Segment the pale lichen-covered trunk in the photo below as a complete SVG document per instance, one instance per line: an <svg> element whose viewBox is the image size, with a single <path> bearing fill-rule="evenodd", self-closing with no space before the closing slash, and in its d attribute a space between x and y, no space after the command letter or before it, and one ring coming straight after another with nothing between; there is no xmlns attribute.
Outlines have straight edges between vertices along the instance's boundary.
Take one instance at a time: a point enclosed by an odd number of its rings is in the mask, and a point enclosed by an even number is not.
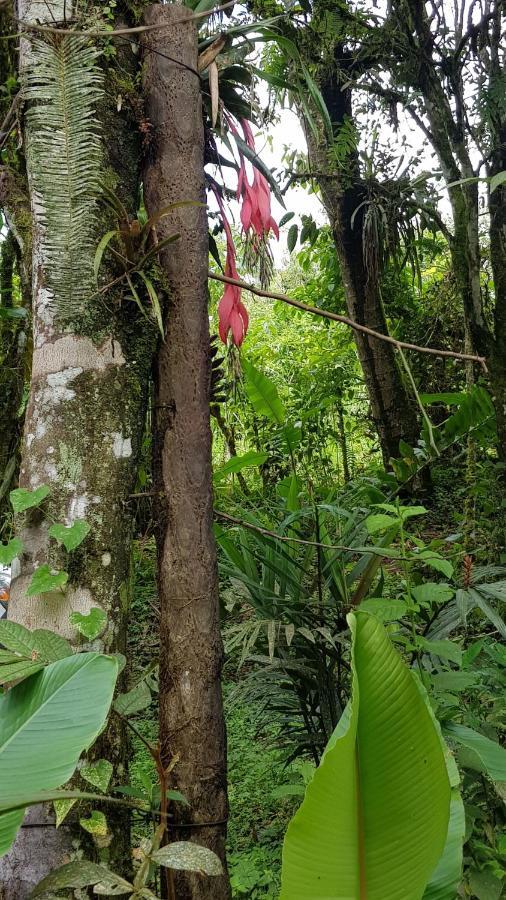
<svg viewBox="0 0 506 900"><path fill-rule="evenodd" d="M211 374L207 284L208 254L207 216L204 207L187 207L173 211L156 226L159 240L177 231L181 238L160 253L169 292L167 331L158 359L156 393L155 451L156 486L163 492L158 505L159 586L161 615L160 698L160 737L164 764L174 763L170 785L185 794L189 805L174 804L170 821L169 840L192 840L213 849L224 860L227 812L225 735L220 680L222 649L219 621L217 561L212 526L213 512L209 394ZM147 115L153 126L153 140L145 171L145 202L150 214L174 201L204 201L204 140L195 28L191 22L151 33L145 40L144 80ZM175 879L177 900L228 900L230 889L227 877L204 878L195 873L178 872ZM184 16L184 7L151 6L145 16L148 23L167 24Z"/></svg>
<svg viewBox="0 0 506 900"><path fill-rule="evenodd" d="M25 550L15 567L8 616L30 628L49 628L75 641L78 637L69 620L71 612L87 613L95 606L107 612L107 627L94 646L117 652L124 648L129 599L131 520L129 497L134 485L143 426L146 392L157 330L141 317L121 285L114 293L96 296L92 276L93 248L112 224L96 204L96 197L83 197L95 214L90 246L84 242L81 256L73 260L73 278L80 294L90 298L84 309L71 320L61 319L61 299L50 285L58 284L49 247L58 243L57 224L46 212L51 189L41 192L37 168L39 160L34 150L37 137L30 123L29 104L24 127L33 220L33 365L23 444L20 485L32 490L46 483L52 491L43 508L28 515L20 525ZM68 859L71 852L71 828L55 829L46 809L35 808L10 853L0 861L0 895L3 900L24 900L42 875ZM140 154L137 129L127 116L118 112L116 95L106 74L105 91L98 105L96 129L104 149L102 174L129 209L134 211ZM70 577L66 590L27 598L26 590L35 569L43 563L68 570ZM52 520L70 525L78 519L85 519L92 528L84 543L68 557L48 536ZM48 3L18 0L17 18L28 21L63 21L64 1ZM120 732L111 729L100 747L116 765L120 778L125 751ZM111 819L113 838L109 850L112 861L121 860L126 849L127 829ZM31 40L21 39L20 72L37 65ZM128 48L120 59L122 78L134 62ZM58 161L64 173L66 163L63 157Z"/></svg>

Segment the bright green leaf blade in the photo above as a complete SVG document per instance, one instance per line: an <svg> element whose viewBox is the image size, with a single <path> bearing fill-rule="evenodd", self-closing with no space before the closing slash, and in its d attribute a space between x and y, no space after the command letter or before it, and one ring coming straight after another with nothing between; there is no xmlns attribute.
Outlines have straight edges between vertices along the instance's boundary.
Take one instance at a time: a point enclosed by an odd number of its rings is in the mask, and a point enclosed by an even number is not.
<svg viewBox="0 0 506 900"><path fill-rule="evenodd" d="M477 754L486 771L494 781L506 781L506 749L494 741L466 726L454 723L447 723L444 727L444 732L448 737Z"/></svg>
<svg viewBox="0 0 506 900"><path fill-rule="evenodd" d="M42 485L33 492L23 488L19 488L12 491L9 496L11 504L15 513L19 513L35 507L39 506L50 493L50 489L47 485Z"/></svg>
<svg viewBox="0 0 506 900"><path fill-rule="evenodd" d="M215 479L220 479L229 474L233 474L241 471L246 468L254 467L262 465L268 458L268 453L253 451L249 451L239 456L235 456L228 460L226 463L215 470L214 475Z"/></svg>
<svg viewBox="0 0 506 900"><path fill-rule="evenodd" d="M204 847L187 841L170 843L151 854L151 859L158 864L168 868L201 872L209 876L220 876L223 872L222 865L216 854Z"/></svg>
<svg viewBox="0 0 506 900"><path fill-rule="evenodd" d="M289 826L283 852L282 900L386 900L419 900L443 851L447 834L450 804L450 787L440 738L413 676L394 649L382 625L366 613L358 613L349 619L354 633L354 674L352 711L339 724L307 791L305 800Z"/></svg>
<svg viewBox="0 0 506 900"><path fill-rule="evenodd" d="M97 607L93 607L88 614L84 614L77 612L72 612L69 617L70 623L88 640L93 640L104 631L107 621L107 615L103 610Z"/></svg>
<svg viewBox="0 0 506 900"><path fill-rule="evenodd" d="M264 374L260 371L247 360L242 360L242 366L245 376L245 389L249 399L256 413L277 422L279 424L283 424L285 417L285 412L284 407L281 401L275 384Z"/></svg>
<svg viewBox="0 0 506 900"><path fill-rule="evenodd" d="M68 583L68 573L63 571L53 572L49 565L45 564L38 567L33 574L29 585L25 593L29 597L62 589Z"/></svg>
<svg viewBox="0 0 506 900"><path fill-rule="evenodd" d="M99 243L95 254L93 267L94 269L95 280L97 280L103 257L106 249L111 240L120 233L115 229L104 234Z"/></svg>
<svg viewBox="0 0 506 900"><path fill-rule="evenodd" d="M0 544L0 565L6 566L10 566L13 560L20 555L23 549L22 541L18 538L13 538L6 544Z"/></svg>
<svg viewBox="0 0 506 900"><path fill-rule="evenodd" d="M90 834L102 837L107 835L108 831L106 815L100 811L93 810L90 816L79 820L82 828Z"/></svg>
<svg viewBox="0 0 506 900"><path fill-rule="evenodd" d="M52 525L49 530L49 534L56 539L58 543L64 546L70 552L77 548L83 542L90 531L90 526L85 520L76 520L70 527L59 523Z"/></svg>
<svg viewBox="0 0 506 900"><path fill-rule="evenodd" d="M110 706L117 674L117 661L113 658L91 653L72 655L55 663L11 689L0 698L0 794L2 806L16 806L22 789L24 797L51 790L67 782L73 773L81 753L92 744L103 726ZM14 817L9 813L0 815L0 856L8 850L14 838L20 819L19 813Z"/></svg>
<svg viewBox="0 0 506 900"><path fill-rule="evenodd" d="M55 822L57 829L62 824L71 810L75 805L78 800L70 798L66 799L52 801L55 814Z"/></svg>

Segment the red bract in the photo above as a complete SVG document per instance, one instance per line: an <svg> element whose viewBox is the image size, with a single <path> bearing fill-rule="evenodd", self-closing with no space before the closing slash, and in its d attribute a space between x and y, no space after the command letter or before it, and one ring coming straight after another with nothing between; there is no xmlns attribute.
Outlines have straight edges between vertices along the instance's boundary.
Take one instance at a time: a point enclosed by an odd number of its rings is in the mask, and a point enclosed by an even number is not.
<svg viewBox="0 0 506 900"><path fill-rule="evenodd" d="M267 237L271 230L279 240L279 230L271 214L271 197L269 184L264 176L259 172L257 168L253 166L253 185L249 184L244 157L240 153L240 167L237 192L238 200L241 196L243 200L240 217L245 234L252 229L258 238ZM251 150L255 151L255 142L249 122L242 118L241 123L245 142ZM231 129L238 133L232 123Z"/></svg>
<svg viewBox="0 0 506 900"><path fill-rule="evenodd" d="M241 288L235 285L227 284L218 306L219 334L222 341L226 344L230 331L234 343L237 347L241 345L247 332L249 321L247 310L241 300ZM226 255L225 276L235 279L239 279L236 263L236 254L230 225L227 219L222 199L217 189L213 185L213 189L219 206L226 238L227 251Z"/></svg>

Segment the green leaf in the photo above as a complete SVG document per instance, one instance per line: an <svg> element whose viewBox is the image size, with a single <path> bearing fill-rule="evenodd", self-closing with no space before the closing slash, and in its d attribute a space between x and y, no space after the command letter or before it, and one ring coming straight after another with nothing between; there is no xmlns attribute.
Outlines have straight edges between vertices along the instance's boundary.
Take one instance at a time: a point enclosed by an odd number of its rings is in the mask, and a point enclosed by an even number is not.
<svg viewBox="0 0 506 900"><path fill-rule="evenodd" d="M13 538L6 544L0 544L0 565L5 566L10 566L13 560L22 553L23 547L22 541L18 538Z"/></svg>
<svg viewBox="0 0 506 900"><path fill-rule="evenodd" d="M107 791L113 772L113 766L107 759L102 759L82 766L79 773L83 779L97 788L104 793Z"/></svg>
<svg viewBox="0 0 506 900"><path fill-rule="evenodd" d="M443 853L423 895L423 900L455 900L462 876L462 849L465 833L465 811L459 789L453 788L451 796L449 825L446 843Z"/></svg>
<svg viewBox="0 0 506 900"><path fill-rule="evenodd" d="M430 640L421 637L417 640L424 652L429 653L454 662L460 666L462 663L462 650L458 645L450 640Z"/></svg>
<svg viewBox="0 0 506 900"><path fill-rule="evenodd" d="M494 193L497 188L506 182L506 170L498 173L491 177L490 182L490 194Z"/></svg>
<svg viewBox="0 0 506 900"><path fill-rule="evenodd" d="M47 485L43 485L33 491L21 488L11 491L9 496L11 504L15 513L18 514L31 508L38 507L50 493L50 489Z"/></svg>
<svg viewBox="0 0 506 900"><path fill-rule="evenodd" d="M131 690L125 693L118 695L114 703L114 709L122 716L127 717L145 709L151 704L151 692L144 679Z"/></svg>
<svg viewBox="0 0 506 900"><path fill-rule="evenodd" d="M108 829L106 816L102 812L94 810L91 813L89 817L80 819L79 821L82 828L92 835L101 836L106 836L108 832Z"/></svg>
<svg viewBox="0 0 506 900"><path fill-rule="evenodd" d="M288 232L287 239L287 245L289 253L292 253L295 247L297 242L299 229L298 230L298 226L295 222L290 228Z"/></svg>
<svg viewBox="0 0 506 900"><path fill-rule="evenodd" d="M117 229L107 232L101 239L99 243L95 254L93 268L96 282L98 279L98 275L106 248L112 239L116 236L120 234Z"/></svg>
<svg viewBox="0 0 506 900"><path fill-rule="evenodd" d="M415 555L413 558L419 561L424 565L429 567L439 572L448 578L452 578L454 571L453 564L448 560L434 553L433 551L426 549Z"/></svg>
<svg viewBox="0 0 506 900"><path fill-rule="evenodd" d="M151 853L151 859L159 865L173 869L201 872L209 876L218 876L224 873L221 862L215 853L204 847L190 842L183 841L169 844Z"/></svg>
<svg viewBox="0 0 506 900"><path fill-rule="evenodd" d="M289 784L282 785L272 791L271 796L276 799L279 798L284 798L288 796L298 796L303 797L305 793L305 785L301 783L295 783Z"/></svg>
<svg viewBox="0 0 506 900"><path fill-rule="evenodd" d="M15 622L8 620L0 620L0 644L7 649L0 652L0 684L24 678L43 668L47 665L72 654L72 649L66 640L53 632L40 629L32 632Z"/></svg>
<svg viewBox="0 0 506 900"><path fill-rule="evenodd" d="M66 550L70 552L77 548L85 539L91 529L90 525L85 520L76 520L70 527L59 523L52 525L49 530L49 535L56 539L59 544L65 546Z"/></svg>
<svg viewBox="0 0 506 900"><path fill-rule="evenodd" d="M140 269L138 273L144 282L151 302L154 317L157 323L162 339L163 340L165 336L165 332L162 311L160 301L151 279Z"/></svg>
<svg viewBox="0 0 506 900"><path fill-rule="evenodd" d="M454 589L447 584L441 583L424 582L423 584L413 587L411 590L412 595L416 602L421 605L444 604L454 596Z"/></svg>
<svg viewBox="0 0 506 900"><path fill-rule="evenodd" d="M477 675L470 672L452 671L435 674L430 677L435 690L446 692L457 692L464 691L476 685L479 680Z"/></svg>
<svg viewBox="0 0 506 900"><path fill-rule="evenodd" d="M481 871L475 869L470 872L469 880L473 895L480 900L499 900L502 895L504 882L496 877L490 870L485 869Z"/></svg>
<svg viewBox="0 0 506 900"><path fill-rule="evenodd" d="M62 824L71 810L76 805L77 799L70 799L54 800L53 804L55 815L57 829Z"/></svg>
<svg viewBox="0 0 506 900"><path fill-rule="evenodd" d="M290 221L294 218L295 213L293 212L286 212L281 218L278 224L278 227L281 228Z"/></svg>
<svg viewBox="0 0 506 900"><path fill-rule="evenodd" d="M26 592L27 597L34 596L63 589L67 583L69 577L67 572L61 571L54 571L50 569L49 565L45 564L38 567L33 574L32 578Z"/></svg>
<svg viewBox="0 0 506 900"><path fill-rule="evenodd" d="M330 740L320 765L308 787L304 801L289 826L284 844L281 900L349 900L366 896L370 900L419 900L443 852L448 830L450 806L450 787L441 739L412 673L394 650L383 626L368 614L359 612L349 617L353 638L353 691L352 700Z"/></svg>
<svg viewBox="0 0 506 900"><path fill-rule="evenodd" d="M71 613L69 617L70 623L88 640L93 640L103 632L107 622L107 615L103 610L97 607L93 607L88 614L83 614L76 611Z"/></svg>
<svg viewBox="0 0 506 900"><path fill-rule="evenodd" d="M369 598L361 603L359 607L360 611L367 612L373 615L381 621L389 621L399 619L406 614L407 606L403 600L395 599L390 600L381 598Z"/></svg>
<svg viewBox="0 0 506 900"><path fill-rule="evenodd" d="M106 886L111 894L116 895L130 893L134 890L132 885L103 866L84 860L68 863L55 870L45 877L30 894L30 898L41 897L49 891L57 891L67 888L82 888L99 884Z"/></svg>
<svg viewBox="0 0 506 900"><path fill-rule="evenodd" d="M11 689L0 697L0 837L0 856L8 850L24 817L24 809L15 809L20 801L42 792L50 791L65 783L71 778L82 752L91 745L103 727L111 702L117 675L117 663L115 659L94 653L82 653L59 660Z"/></svg>
<svg viewBox="0 0 506 900"><path fill-rule="evenodd" d="M506 781L506 749L494 741L466 726L454 723L446 723L443 728L445 735L476 754L492 780L499 782Z"/></svg>
<svg viewBox="0 0 506 900"><path fill-rule="evenodd" d="M396 520L389 515L381 514L372 514L367 517L365 523L369 534L373 534L396 525Z"/></svg>
<svg viewBox="0 0 506 900"><path fill-rule="evenodd" d="M246 468L256 467L262 465L268 458L268 453L252 451L249 451L241 455L233 457L215 471L213 476L217 479L221 479L227 475L239 472Z"/></svg>
<svg viewBox="0 0 506 900"><path fill-rule="evenodd" d="M285 419L285 410L280 398L276 387L274 383L251 363L246 359L242 361L242 366L245 376L245 387L246 393L256 413L272 420L281 425Z"/></svg>

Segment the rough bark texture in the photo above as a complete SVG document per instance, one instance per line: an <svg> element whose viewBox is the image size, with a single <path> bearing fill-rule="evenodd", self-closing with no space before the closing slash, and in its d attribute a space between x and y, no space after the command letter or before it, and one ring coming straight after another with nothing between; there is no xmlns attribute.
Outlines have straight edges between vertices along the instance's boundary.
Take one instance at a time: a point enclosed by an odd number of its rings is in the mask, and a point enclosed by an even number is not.
<svg viewBox="0 0 506 900"><path fill-rule="evenodd" d="M87 613L93 607L101 607L109 616L105 632L93 647L121 651L124 647L129 598L131 520L128 499L134 485L143 426L145 399L157 330L133 312L135 308L123 290L90 301L84 317L64 327L55 315L56 299L47 288L47 265L45 236L41 221L44 196L32 196L33 236L33 360L31 387L26 415L20 486L32 489L47 483L52 491L44 507L19 522L25 551L14 569L8 616L30 628L49 628L75 641L77 636L68 619L72 611ZM72 831L63 825L56 832L45 810L34 810L9 854L0 861L1 900L24 900L42 875L70 858ZM117 112L116 93L108 87L102 109L97 111L104 133L105 155L103 171L130 211L135 209L140 149L136 125ZM34 571L43 562L70 572L67 591L27 598L25 592ZM93 528L83 544L68 557L48 535L51 519L68 524L84 518ZM129 866L128 823L107 813L114 838L105 854L120 871ZM125 739L115 727L101 737L101 753L116 763L116 774L124 781ZM19 19L63 19L63 3L52 2L50 12L42 3L19 0L17 12ZM128 48L118 59L123 77L134 60ZM105 213L97 223L96 244L111 225ZM22 70L31 53L29 40L22 40L20 66ZM30 128L25 127L25 144L30 147ZM89 260L83 260L83 271L89 271Z"/></svg>
<svg viewBox="0 0 506 900"><path fill-rule="evenodd" d="M189 800L189 808L175 804L169 838L191 840L212 848L224 861L227 809L226 784L226 747L220 681L222 646L219 624L217 567L212 525L211 437L209 402L210 380L210 354L207 277L208 259L207 222L205 208L189 207L174 211L157 225L158 240L177 231L181 238L160 253L170 295L166 338L160 350L157 372L155 440L155 466L158 486L165 496L159 507L159 583L161 614L160 723L162 753L165 764L178 757L170 780ZM153 139L145 173L145 201L151 214L172 202L183 200L205 201L203 157L204 143L199 79L197 73L197 41L193 24L185 24L152 33L145 43L144 82L148 117L153 127ZM226 900L230 895L227 876L205 879L193 873L176 873L177 900ZM182 15L183 7L152 6L146 13L147 23L169 23ZM188 69L162 56L160 52L186 65Z"/></svg>

